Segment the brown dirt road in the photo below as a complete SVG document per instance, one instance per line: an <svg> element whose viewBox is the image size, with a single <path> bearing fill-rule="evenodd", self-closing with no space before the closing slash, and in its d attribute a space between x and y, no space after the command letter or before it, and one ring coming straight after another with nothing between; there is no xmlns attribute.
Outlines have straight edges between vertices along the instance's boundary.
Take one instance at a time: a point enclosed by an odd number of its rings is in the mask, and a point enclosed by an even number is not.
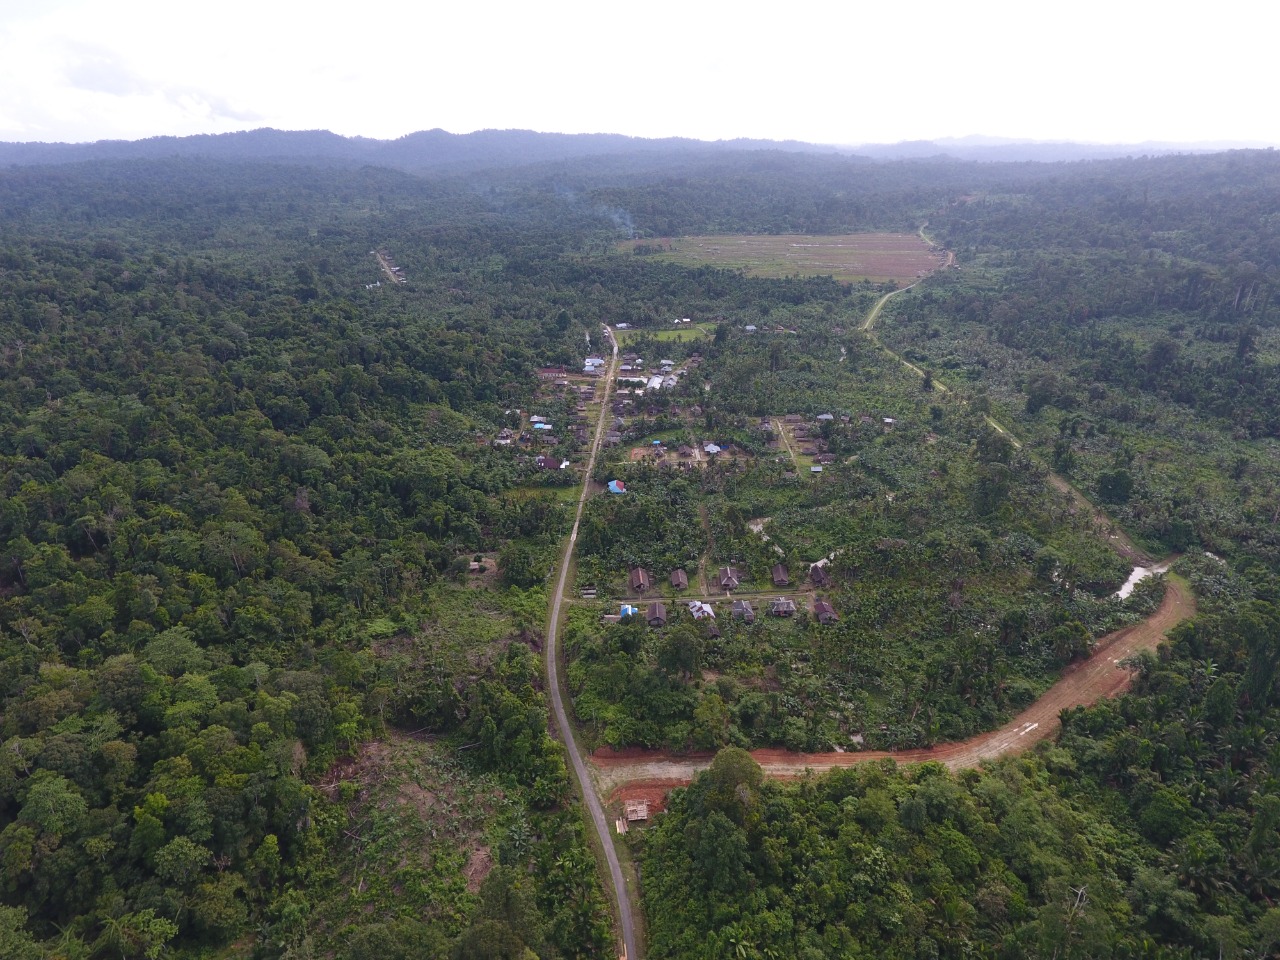
<svg viewBox="0 0 1280 960"><path fill-rule="evenodd" d="M1090 658L1070 666L1043 696L1003 727L968 739L925 749L808 754L771 749L752 750L752 755L770 777L785 778L888 758L901 763L940 762L953 770L976 766L982 762L1021 753L1058 732L1060 711L1118 695L1127 690L1133 675L1121 662L1143 651L1154 650L1173 626L1195 614L1195 598L1183 580L1170 576L1161 605L1148 619L1103 637ZM603 747L591 756L592 773L601 794L613 800L646 799L658 809L670 788L687 784L711 763L712 754L674 756L662 751L635 749L615 751Z"/></svg>

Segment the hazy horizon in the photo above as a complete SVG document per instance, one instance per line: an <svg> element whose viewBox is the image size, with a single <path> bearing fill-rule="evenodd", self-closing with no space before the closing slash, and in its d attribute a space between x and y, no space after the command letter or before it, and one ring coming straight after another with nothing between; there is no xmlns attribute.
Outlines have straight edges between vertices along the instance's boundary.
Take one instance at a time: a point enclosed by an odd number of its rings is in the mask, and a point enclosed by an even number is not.
<svg viewBox="0 0 1280 960"><path fill-rule="evenodd" d="M108 142L135 143L156 139L212 136L269 131L284 133L325 133L351 140L365 140L387 143L435 130L456 136L487 132L527 132L541 135L588 136L618 136L646 140L681 139L707 143L730 142L744 140L784 143L795 142L841 150L855 150L859 148L931 143L939 145L972 148L1008 146L1043 146L1068 145L1099 148L1141 146L1193 148L1198 150L1261 149L1280 145L1266 141L1230 139L1187 141L1154 140L1105 142L1064 138L1038 138L1010 137L981 133L956 136L912 137L895 141L867 141L856 143L805 141L789 138L735 136L709 139L679 135L647 137L611 130L569 132L552 130L536 130L525 127L487 127L461 131L445 130L439 127L424 128L391 137L372 137L361 134L343 134L323 127L287 128L268 126L249 126L238 130L205 131L177 134L159 133L130 137L103 137L91 140L48 140L40 141L0 140L6 144L83 145Z"/></svg>

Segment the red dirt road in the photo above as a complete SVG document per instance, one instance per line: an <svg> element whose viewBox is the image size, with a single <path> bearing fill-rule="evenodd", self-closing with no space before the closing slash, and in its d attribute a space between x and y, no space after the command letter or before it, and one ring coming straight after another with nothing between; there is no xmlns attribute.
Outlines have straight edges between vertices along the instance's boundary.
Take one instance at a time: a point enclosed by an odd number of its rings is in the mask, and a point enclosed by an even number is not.
<svg viewBox="0 0 1280 960"><path fill-rule="evenodd" d="M1089 659L1072 665L1042 697L1003 727L968 739L925 749L806 754L773 749L754 750L752 755L770 777L785 778L887 758L903 763L941 762L952 770L976 766L983 761L1021 753L1057 733L1061 710L1119 695L1128 688L1133 674L1119 663L1143 651L1155 649L1172 627L1195 613L1195 600L1183 581L1170 577L1162 603L1148 619L1106 636ZM711 763L712 754L673 756L662 751L635 749L615 751L603 747L590 757L594 777L601 792L612 800L645 799L658 809L670 788L687 784Z"/></svg>

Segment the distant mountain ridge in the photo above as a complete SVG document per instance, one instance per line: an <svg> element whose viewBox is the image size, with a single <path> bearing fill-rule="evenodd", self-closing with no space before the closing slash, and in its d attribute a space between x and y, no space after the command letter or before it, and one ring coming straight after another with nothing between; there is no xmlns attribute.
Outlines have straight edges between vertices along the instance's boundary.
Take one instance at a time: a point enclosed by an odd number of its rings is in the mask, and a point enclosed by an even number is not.
<svg viewBox="0 0 1280 960"><path fill-rule="evenodd" d="M457 135L437 128L390 140L343 136L322 130L290 131L264 128L250 131L180 137L164 136L134 141L107 140L90 143L0 143L0 166L61 164L94 160L159 159L176 157L328 164L378 165L415 173L461 174L489 168L520 166L595 157L667 154L688 157L708 157L740 151L766 151L858 157L882 161L938 159L989 162L1056 162L1177 153L1205 153L1237 148L1267 146L1255 143L1187 143L1093 144L1070 142L1049 142L978 136L855 146L752 139L705 141L686 138L649 139L616 134L567 134L514 130L485 130Z"/></svg>
<svg viewBox="0 0 1280 960"><path fill-rule="evenodd" d="M980 136L931 140L905 141L894 144L865 144L847 149L851 152L878 160L949 158L958 160L984 162L1059 162L1192 153L1212 153L1235 149L1253 149L1270 147L1266 143L1237 141L1192 142L1184 143L1149 141L1127 144L1106 144L1069 141L1050 141Z"/></svg>
<svg viewBox="0 0 1280 960"><path fill-rule="evenodd" d="M524 130L486 130L456 135L440 129L416 132L394 140L346 137L326 131L287 131L265 128L246 132L180 137L164 136L135 141L100 141L82 144L48 143L0 143L0 165L58 164L103 159L194 157L233 160L371 164L416 172L458 173L493 167L505 167L599 156L645 153L670 153L704 155L745 150L775 150L806 153L838 153L840 148L791 141L737 140L709 142L683 138L646 139L614 134L573 134L541 133Z"/></svg>

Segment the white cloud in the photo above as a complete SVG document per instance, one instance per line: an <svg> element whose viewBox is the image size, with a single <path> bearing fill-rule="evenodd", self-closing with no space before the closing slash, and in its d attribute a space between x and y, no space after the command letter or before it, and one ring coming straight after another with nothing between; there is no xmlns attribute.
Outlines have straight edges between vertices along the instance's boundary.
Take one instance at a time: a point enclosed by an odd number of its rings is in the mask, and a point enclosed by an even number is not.
<svg viewBox="0 0 1280 960"><path fill-rule="evenodd" d="M658 0L642 4L489 2L440 4L393 0L368 5L231 0L218 3L61 0L25 13L0 12L0 139L85 139L224 131L266 125L390 138L433 126L461 132L490 126L722 138L749 136L851 143L980 133L1099 140L1246 138L1280 142L1280 120L1261 105L1269 87L1267 31L1250 25L1243 0L1225 0L1195 19L1148 0L1049 6L995 0L835 5L807 0L762 9Z"/></svg>

